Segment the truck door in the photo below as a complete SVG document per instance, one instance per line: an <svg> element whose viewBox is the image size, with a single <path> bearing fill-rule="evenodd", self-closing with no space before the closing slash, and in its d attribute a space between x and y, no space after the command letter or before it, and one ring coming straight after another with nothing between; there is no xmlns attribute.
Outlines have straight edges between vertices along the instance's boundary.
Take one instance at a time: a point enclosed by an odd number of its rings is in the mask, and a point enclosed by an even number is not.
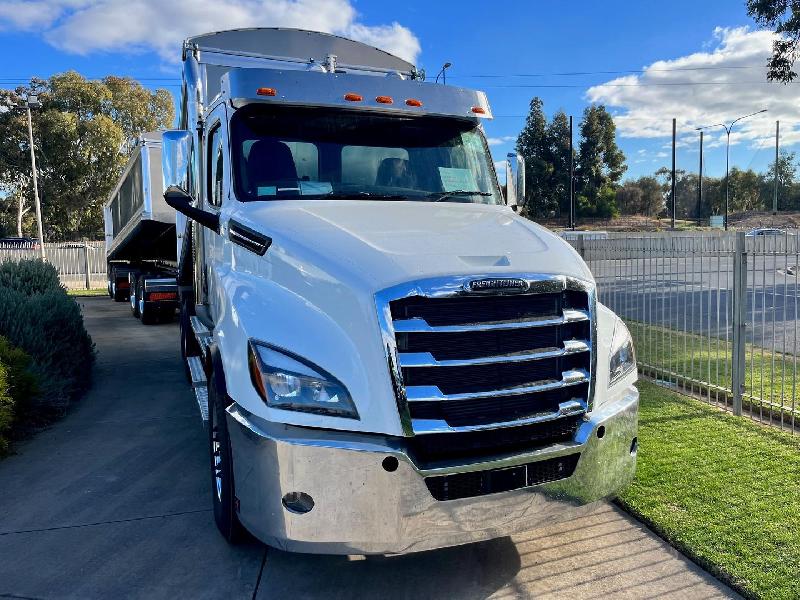
<svg viewBox="0 0 800 600"><path fill-rule="evenodd" d="M227 194L228 187L227 182L228 167L227 150L227 133L224 104L220 104L217 108L213 110L208 121L209 125L206 137L205 170L205 185L204 206L206 210L219 213ZM217 319L215 300L218 294L217 287L219 283L216 276L215 266L219 265L223 259L223 241L220 235L206 229L203 233L204 270L205 296L212 318Z"/></svg>

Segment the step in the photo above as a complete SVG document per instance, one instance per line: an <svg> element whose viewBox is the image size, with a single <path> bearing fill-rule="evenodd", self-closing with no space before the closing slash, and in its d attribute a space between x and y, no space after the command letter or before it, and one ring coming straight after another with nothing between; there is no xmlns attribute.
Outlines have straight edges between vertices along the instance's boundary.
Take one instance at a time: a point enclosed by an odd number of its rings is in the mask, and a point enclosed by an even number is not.
<svg viewBox="0 0 800 600"><path fill-rule="evenodd" d="M198 356L191 356L186 359L190 374L192 387L196 389L200 387L206 388L206 377L201 358Z"/></svg>
<svg viewBox="0 0 800 600"><path fill-rule="evenodd" d="M195 387L194 391L196 399L200 412L203 423L206 424L209 418L208 409L208 392L207 387L203 386L204 387Z"/></svg>

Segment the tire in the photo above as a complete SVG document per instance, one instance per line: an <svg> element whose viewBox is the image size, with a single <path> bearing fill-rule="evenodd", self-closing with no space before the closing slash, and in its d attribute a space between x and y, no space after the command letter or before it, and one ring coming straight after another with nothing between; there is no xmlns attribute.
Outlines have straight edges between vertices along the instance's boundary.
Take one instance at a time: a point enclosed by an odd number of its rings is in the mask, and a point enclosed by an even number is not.
<svg viewBox="0 0 800 600"><path fill-rule="evenodd" d="M141 276L138 281L137 286L137 299L139 314L142 323L146 325L151 325L157 323L159 319L159 307L153 307L147 308L144 301L145 276Z"/></svg>
<svg viewBox="0 0 800 600"><path fill-rule="evenodd" d="M129 301L132 315L136 318L140 317L138 300L140 276L136 275L129 276L130 287Z"/></svg>
<svg viewBox="0 0 800 600"><path fill-rule="evenodd" d="M180 335L181 355L184 360L191 356L199 356L201 351L193 332L190 321L191 315L189 311L189 303L186 301L182 301L179 318L180 328Z"/></svg>
<svg viewBox="0 0 800 600"><path fill-rule="evenodd" d="M115 302L123 302L127 300L128 293L127 295L124 290L119 290L116 283L117 277L116 268L111 268L110 292L112 297Z"/></svg>
<svg viewBox="0 0 800 600"><path fill-rule="evenodd" d="M217 389L219 386L212 371L209 378L208 391L209 422L208 427L210 479L214 517L218 530L229 543L236 544L247 539L247 533L239 521L235 508L235 484L233 476L233 462L226 418L225 401L229 402L227 394Z"/></svg>

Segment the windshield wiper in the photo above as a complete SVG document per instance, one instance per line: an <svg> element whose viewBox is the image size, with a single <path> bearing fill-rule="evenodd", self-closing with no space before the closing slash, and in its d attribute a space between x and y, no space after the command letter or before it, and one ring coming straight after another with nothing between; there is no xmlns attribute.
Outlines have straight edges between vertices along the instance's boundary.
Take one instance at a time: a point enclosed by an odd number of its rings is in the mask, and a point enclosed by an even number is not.
<svg viewBox="0 0 800 600"><path fill-rule="evenodd" d="M454 190L442 193L432 193L425 196L428 198L433 198L433 202L438 202L443 201L451 197L460 196L478 195L481 196L492 196L492 192L486 192L478 190L476 191Z"/></svg>
<svg viewBox="0 0 800 600"><path fill-rule="evenodd" d="M340 191L336 191L323 194L313 195L313 198L334 199L377 199L400 200L406 200L408 196L396 194L386 194L361 191L354 191L350 192ZM305 196L300 196L300 198L308 198L311 196L307 195Z"/></svg>

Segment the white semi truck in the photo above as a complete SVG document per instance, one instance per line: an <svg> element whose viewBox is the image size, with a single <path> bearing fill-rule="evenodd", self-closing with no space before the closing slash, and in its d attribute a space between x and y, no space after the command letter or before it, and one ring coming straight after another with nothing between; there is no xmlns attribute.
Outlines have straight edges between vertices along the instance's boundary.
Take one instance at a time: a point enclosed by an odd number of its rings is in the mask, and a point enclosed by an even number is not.
<svg viewBox="0 0 800 600"><path fill-rule="evenodd" d="M265 543L291 551L357 554L413 552L497 537L576 516L595 502L615 495L634 475L637 447L637 378L631 338L623 322L597 301L595 282L585 263L562 239L514 213L524 189L521 160L511 160L507 197L503 198L481 123L493 115L484 93L428 82L412 64L372 47L332 35L288 29L251 29L213 33L187 39L183 47L183 86L179 129L163 133L164 198L178 213L178 232L185 232L176 265L181 307L181 345L209 434L211 492L216 523L227 540L235 541L247 530Z"/></svg>

